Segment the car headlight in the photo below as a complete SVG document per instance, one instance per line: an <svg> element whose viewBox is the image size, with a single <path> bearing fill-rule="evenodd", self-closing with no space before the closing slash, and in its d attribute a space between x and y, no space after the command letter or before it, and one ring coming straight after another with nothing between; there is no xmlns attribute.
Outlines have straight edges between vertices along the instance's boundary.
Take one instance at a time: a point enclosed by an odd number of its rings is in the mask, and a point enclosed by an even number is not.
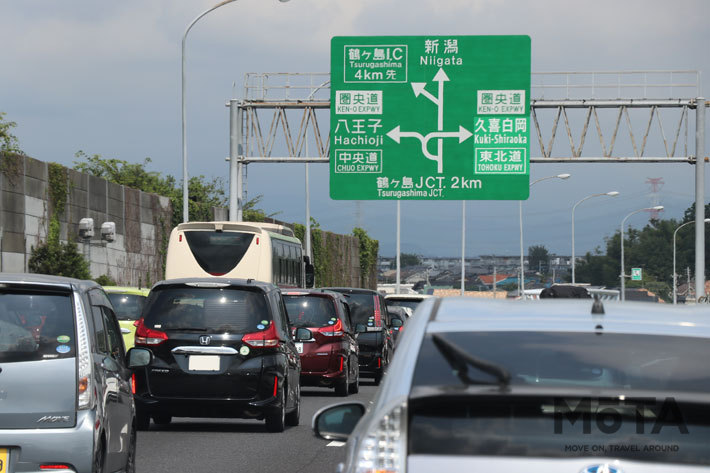
<svg viewBox="0 0 710 473"><path fill-rule="evenodd" d="M406 469L406 443L407 421L407 403L401 401L389 409L385 410L386 414L372 421L369 428L364 434L355 455L355 473L404 473Z"/></svg>

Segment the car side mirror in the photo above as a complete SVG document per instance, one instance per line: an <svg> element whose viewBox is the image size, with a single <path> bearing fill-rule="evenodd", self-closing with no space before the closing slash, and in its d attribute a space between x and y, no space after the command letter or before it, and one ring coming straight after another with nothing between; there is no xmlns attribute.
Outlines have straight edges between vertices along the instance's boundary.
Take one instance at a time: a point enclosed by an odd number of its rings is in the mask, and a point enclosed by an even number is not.
<svg viewBox="0 0 710 473"><path fill-rule="evenodd" d="M367 329L365 325L360 323L359 323L355 325L355 329L356 333L362 333L367 332Z"/></svg>
<svg viewBox="0 0 710 473"><path fill-rule="evenodd" d="M364 416L366 410L365 405L359 402L349 402L326 407L317 412L313 419L313 429L316 436L328 440L346 440L352 432L360 419Z"/></svg>
<svg viewBox="0 0 710 473"><path fill-rule="evenodd" d="M127 353L128 367L132 369L148 366L152 363L153 355L151 351L144 348L136 347L129 349Z"/></svg>
<svg viewBox="0 0 710 473"><path fill-rule="evenodd" d="M298 328L296 331L294 339L298 342L309 340L313 337L312 333L309 329L303 328Z"/></svg>

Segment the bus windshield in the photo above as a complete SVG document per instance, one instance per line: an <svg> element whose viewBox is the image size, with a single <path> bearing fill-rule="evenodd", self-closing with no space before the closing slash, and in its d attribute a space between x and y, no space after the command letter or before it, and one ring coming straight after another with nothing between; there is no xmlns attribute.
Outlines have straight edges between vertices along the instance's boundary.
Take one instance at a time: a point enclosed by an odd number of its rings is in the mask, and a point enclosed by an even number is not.
<svg viewBox="0 0 710 473"><path fill-rule="evenodd" d="M253 233L205 231L185 231L186 240L196 260L202 269L214 276L222 276L234 269L241 260L249 247L254 237Z"/></svg>

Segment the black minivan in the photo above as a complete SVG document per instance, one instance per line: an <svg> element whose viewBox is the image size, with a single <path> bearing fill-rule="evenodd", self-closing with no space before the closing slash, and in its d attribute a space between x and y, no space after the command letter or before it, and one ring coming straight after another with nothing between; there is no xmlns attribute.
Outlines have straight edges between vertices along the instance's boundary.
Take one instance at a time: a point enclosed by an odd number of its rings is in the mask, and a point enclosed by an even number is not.
<svg viewBox="0 0 710 473"><path fill-rule="evenodd" d="M350 316L352 323L360 333L358 337L359 353L359 365L360 373L374 377L375 384L379 384L393 353L393 339L391 322L384 298L380 293L374 290L359 288L329 287L324 289L345 294L350 308Z"/></svg>
<svg viewBox="0 0 710 473"><path fill-rule="evenodd" d="M274 285L252 280L217 278L169 279L158 283L152 288L136 330L135 347L150 348L154 356L151 365L136 371L135 394L139 428L148 429L150 418L157 424L168 424L173 416L190 417L224 417L265 419L268 431L283 431L285 425L298 425L300 412L300 359L294 341L280 290ZM300 328L296 333L296 340L311 339L311 332Z"/></svg>

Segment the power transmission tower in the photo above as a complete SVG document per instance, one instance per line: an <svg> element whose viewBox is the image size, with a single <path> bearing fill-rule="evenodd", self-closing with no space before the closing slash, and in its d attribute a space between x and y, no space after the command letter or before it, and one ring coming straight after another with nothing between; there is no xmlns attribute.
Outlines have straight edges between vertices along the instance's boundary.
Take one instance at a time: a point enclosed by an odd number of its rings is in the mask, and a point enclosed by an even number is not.
<svg viewBox="0 0 710 473"><path fill-rule="evenodd" d="M664 184L663 178L647 178L646 183L651 186L651 191L649 195L650 199L650 208L660 206L661 201L659 192L662 188ZM651 209L646 211L650 213L650 219L653 220L658 219L659 215L662 210L655 210Z"/></svg>

